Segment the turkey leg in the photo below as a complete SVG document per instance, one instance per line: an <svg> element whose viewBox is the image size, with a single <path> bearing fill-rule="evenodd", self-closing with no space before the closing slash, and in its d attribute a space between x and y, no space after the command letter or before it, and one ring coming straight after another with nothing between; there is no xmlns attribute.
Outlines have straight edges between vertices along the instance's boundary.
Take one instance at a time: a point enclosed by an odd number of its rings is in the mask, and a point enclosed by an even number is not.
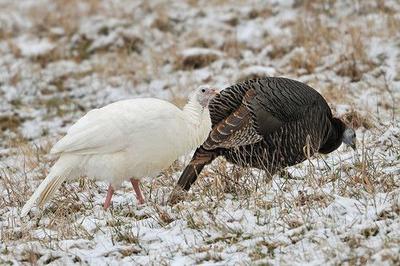
<svg viewBox="0 0 400 266"><path fill-rule="evenodd" d="M111 183L108 188L108 190L105 202L104 203L104 209L108 209L110 205L111 199L114 192L114 190L112 186L111 187Z"/></svg>
<svg viewBox="0 0 400 266"><path fill-rule="evenodd" d="M136 194L136 197L139 203L140 204L144 204L144 199L141 192L139 184L140 184L140 181L137 179L131 178L130 180L132 184L134 190Z"/></svg>

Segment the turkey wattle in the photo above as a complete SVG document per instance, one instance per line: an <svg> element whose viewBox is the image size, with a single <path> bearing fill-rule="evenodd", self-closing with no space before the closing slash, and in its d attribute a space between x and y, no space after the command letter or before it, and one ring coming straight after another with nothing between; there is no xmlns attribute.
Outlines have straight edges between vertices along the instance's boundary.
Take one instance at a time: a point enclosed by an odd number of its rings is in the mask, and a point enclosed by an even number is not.
<svg viewBox="0 0 400 266"><path fill-rule="evenodd" d="M108 209L114 189L125 180L130 179L139 202L144 202L139 186L139 180L146 176L153 176L169 166L180 156L201 145L206 139L211 129L211 122L208 107L210 100L219 92L207 86L201 86L193 93L188 102L182 110L167 101L151 98L143 98L127 100L116 102L99 109L95 109L89 112L74 124L63 138L53 146L51 153L61 156L51 169L50 172L24 206L21 212L21 216L25 216L35 204L42 206L46 203L65 180L85 176L110 183L104 207Z"/></svg>

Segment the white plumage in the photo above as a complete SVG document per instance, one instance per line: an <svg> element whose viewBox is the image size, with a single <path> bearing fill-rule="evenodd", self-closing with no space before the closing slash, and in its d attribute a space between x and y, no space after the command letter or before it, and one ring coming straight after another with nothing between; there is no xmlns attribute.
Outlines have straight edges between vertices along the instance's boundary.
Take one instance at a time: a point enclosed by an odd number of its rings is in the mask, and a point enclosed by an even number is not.
<svg viewBox="0 0 400 266"><path fill-rule="evenodd" d="M197 147L205 141L211 128L211 122L207 104L217 92L213 89L203 86L196 90L185 107L181 110L171 103L159 99L147 98L126 100L113 103L99 109L95 109L89 112L74 124L63 138L54 145L50 153L61 155L45 179L36 190L21 211L21 216L25 216L36 203L40 206L44 205L59 187L64 180L85 176L111 183L104 207L108 208L114 188L118 186L125 180L131 179L133 185L139 201L143 201L137 181L146 176L153 176L169 166L180 156Z"/></svg>

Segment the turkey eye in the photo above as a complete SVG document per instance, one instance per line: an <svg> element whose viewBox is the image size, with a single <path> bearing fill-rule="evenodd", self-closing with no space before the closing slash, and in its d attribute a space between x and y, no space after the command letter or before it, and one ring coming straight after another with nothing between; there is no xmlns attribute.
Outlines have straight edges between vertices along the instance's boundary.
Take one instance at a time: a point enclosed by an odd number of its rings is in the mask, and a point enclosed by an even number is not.
<svg viewBox="0 0 400 266"><path fill-rule="evenodd" d="M205 89L203 89L200 91L204 93L205 91Z"/></svg>

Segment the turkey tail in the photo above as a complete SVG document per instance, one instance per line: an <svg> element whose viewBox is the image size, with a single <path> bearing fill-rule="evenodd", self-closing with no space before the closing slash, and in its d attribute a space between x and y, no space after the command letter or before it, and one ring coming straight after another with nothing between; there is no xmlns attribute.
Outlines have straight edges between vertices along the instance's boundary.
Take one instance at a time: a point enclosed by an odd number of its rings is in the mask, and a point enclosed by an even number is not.
<svg viewBox="0 0 400 266"><path fill-rule="evenodd" d="M47 201L51 199L51 198L61 185L70 175L72 168L71 162L70 158L66 157L61 157L55 164L46 178L42 182L27 202L26 202L21 211L21 217L25 217L35 204L41 208Z"/></svg>
<svg viewBox="0 0 400 266"><path fill-rule="evenodd" d="M198 176L204 167L206 165L212 162L217 156L216 151L208 151L201 147L196 150L190 162L184 170L178 181L178 182L170 196L168 201L170 204L174 204L178 202L183 198L185 191L188 191L193 183L196 181Z"/></svg>

